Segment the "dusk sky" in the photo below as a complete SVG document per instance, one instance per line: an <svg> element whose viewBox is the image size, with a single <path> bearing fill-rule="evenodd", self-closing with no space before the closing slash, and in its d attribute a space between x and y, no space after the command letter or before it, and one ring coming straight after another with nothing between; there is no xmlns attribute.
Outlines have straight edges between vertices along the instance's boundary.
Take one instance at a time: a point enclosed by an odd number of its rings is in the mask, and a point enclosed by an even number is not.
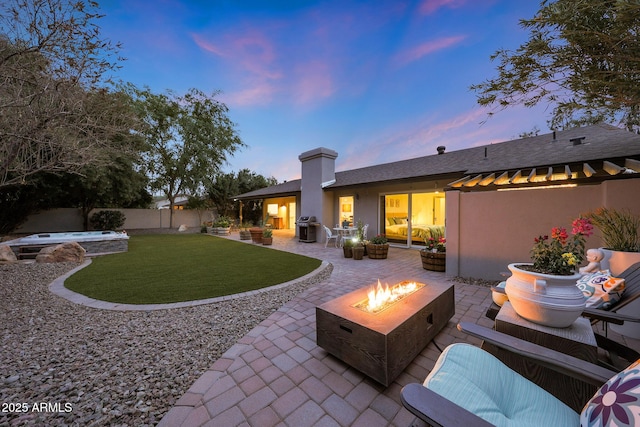
<svg viewBox="0 0 640 427"><path fill-rule="evenodd" d="M300 178L299 153L322 146L337 151L336 169L340 171L437 153L436 147L443 144L449 151L513 139L537 127L543 133L548 132L548 112L543 108L506 110L484 122L487 110L478 106L469 86L495 76L497 63L490 61L490 55L500 48L516 50L529 36L517 25L521 18L532 18L540 6L539 0L467 0L371 1L333 0L322 1L106 0L99 2L105 17L98 21L104 36L123 45L122 56L128 58L114 77L160 93L170 89L181 95L193 87L205 92L222 91L218 99L227 104L240 136L248 146L234 155L224 169L227 173L245 168L280 181Z"/></svg>

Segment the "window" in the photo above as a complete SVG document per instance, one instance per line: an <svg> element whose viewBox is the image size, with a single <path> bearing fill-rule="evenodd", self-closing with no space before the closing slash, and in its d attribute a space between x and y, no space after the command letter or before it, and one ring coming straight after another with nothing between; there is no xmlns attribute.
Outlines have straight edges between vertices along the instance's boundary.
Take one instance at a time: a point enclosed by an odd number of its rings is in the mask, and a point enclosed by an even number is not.
<svg viewBox="0 0 640 427"><path fill-rule="evenodd" d="M339 221L341 226L345 221L350 225L353 225L354 211L354 200L353 196L339 197Z"/></svg>
<svg viewBox="0 0 640 427"><path fill-rule="evenodd" d="M268 204L267 207L267 212L269 216L278 216L278 204Z"/></svg>

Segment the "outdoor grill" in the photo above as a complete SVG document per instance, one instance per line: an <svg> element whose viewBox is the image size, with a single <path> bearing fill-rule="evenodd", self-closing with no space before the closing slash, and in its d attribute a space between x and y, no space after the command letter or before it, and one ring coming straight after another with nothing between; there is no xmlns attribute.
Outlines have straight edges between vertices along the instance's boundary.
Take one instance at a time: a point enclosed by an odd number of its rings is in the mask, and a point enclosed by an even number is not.
<svg viewBox="0 0 640 427"><path fill-rule="evenodd" d="M300 216L296 222L298 226L299 236L299 241L304 242L311 243L316 242L316 216Z"/></svg>

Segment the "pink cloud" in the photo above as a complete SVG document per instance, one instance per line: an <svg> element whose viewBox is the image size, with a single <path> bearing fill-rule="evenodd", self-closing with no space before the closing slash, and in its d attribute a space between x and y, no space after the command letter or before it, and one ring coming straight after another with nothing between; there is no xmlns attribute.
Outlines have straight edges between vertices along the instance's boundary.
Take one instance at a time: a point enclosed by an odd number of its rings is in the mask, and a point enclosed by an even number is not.
<svg viewBox="0 0 640 427"><path fill-rule="evenodd" d="M465 0L424 0L419 7L419 13L428 15L435 13L439 9L443 7L455 8L460 7L465 4Z"/></svg>
<svg viewBox="0 0 640 427"><path fill-rule="evenodd" d="M292 89L296 103L301 104L308 104L320 99L324 99L330 97L335 91L335 86L331 76L331 67L327 62L323 62L319 60L314 60L297 66L295 72L295 80Z"/></svg>
<svg viewBox="0 0 640 427"><path fill-rule="evenodd" d="M440 50L446 49L459 43L467 37L461 35L451 37L443 38L426 42L412 48L403 51L396 55L395 59L401 67L407 64L420 59L425 56Z"/></svg>
<svg viewBox="0 0 640 427"><path fill-rule="evenodd" d="M243 87L240 90L225 94L223 97L228 104L245 106L252 105L264 105L272 101L278 90L278 82L284 77L277 60L276 47L262 32L255 31L244 32L239 37L229 33L218 43L212 42L197 34L192 35L194 42L203 50L222 58L229 67L230 73L238 86Z"/></svg>
<svg viewBox="0 0 640 427"><path fill-rule="evenodd" d="M489 110L483 107L475 107L451 117L439 118L432 114L398 123L386 129L378 129L375 134L351 141L339 150L339 170L345 170L436 154L438 145L445 146L447 152L517 139L522 132L529 130L536 124L543 129L535 118L544 117L541 106L533 110L525 107L519 107L505 113L500 120L490 120L482 124ZM361 146L366 146L368 150L362 150Z"/></svg>
<svg viewBox="0 0 640 427"><path fill-rule="evenodd" d="M206 51L214 54L218 56L225 56L224 52L221 48L206 40L197 34L191 34L192 37L197 46Z"/></svg>
<svg viewBox="0 0 640 427"><path fill-rule="evenodd" d="M348 145L340 163L340 170L350 169L435 154L437 146L442 145L446 146L448 151L485 143L487 139L483 134L490 131L488 127L482 127L478 124L486 115L486 110L479 108L475 108L460 114L438 121L436 117L428 116L406 122L399 123L373 137L365 143L361 141L354 141ZM360 150L363 145L367 145L367 150Z"/></svg>
<svg viewBox="0 0 640 427"><path fill-rule="evenodd" d="M261 82L249 86L244 89L227 94L228 93L223 93L220 98L228 105L244 106L259 105L267 105L272 101L274 96L277 91L276 87L268 82Z"/></svg>
<svg viewBox="0 0 640 427"><path fill-rule="evenodd" d="M271 41L266 37L258 32L252 32L238 37L226 36L224 42L216 44L207 40L196 34L192 35L194 41L200 48L223 58L230 63L231 66L250 73L272 79L276 79L281 77L282 73L276 70L276 58L275 49Z"/></svg>

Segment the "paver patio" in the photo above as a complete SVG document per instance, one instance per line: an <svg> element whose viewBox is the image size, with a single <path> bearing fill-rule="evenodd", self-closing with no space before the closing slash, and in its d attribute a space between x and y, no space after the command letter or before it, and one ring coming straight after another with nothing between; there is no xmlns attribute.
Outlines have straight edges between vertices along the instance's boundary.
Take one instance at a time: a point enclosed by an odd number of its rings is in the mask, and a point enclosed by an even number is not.
<svg viewBox="0 0 640 427"><path fill-rule="evenodd" d="M427 271L422 268L418 250L391 248L387 260L361 260L345 259L339 249L319 243L299 243L289 230L275 230L273 248L311 256L330 262L334 267L332 275L326 280L302 293L275 312L236 343L199 378L158 424L162 427L189 426L289 426L293 427L314 426L424 426L400 404L400 389L410 382L422 382L433 366L443 348L454 342L469 342L479 346L479 341L456 330L457 322L467 321L490 327L494 324L483 315L491 302L490 288L455 282L455 314L448 324L389 387L382 386L328 353L316 345L315 306L387 277L400 277L404 274L427 283L447 282L446 274ZM229 238L238 239L235 232Z"/></svg>

